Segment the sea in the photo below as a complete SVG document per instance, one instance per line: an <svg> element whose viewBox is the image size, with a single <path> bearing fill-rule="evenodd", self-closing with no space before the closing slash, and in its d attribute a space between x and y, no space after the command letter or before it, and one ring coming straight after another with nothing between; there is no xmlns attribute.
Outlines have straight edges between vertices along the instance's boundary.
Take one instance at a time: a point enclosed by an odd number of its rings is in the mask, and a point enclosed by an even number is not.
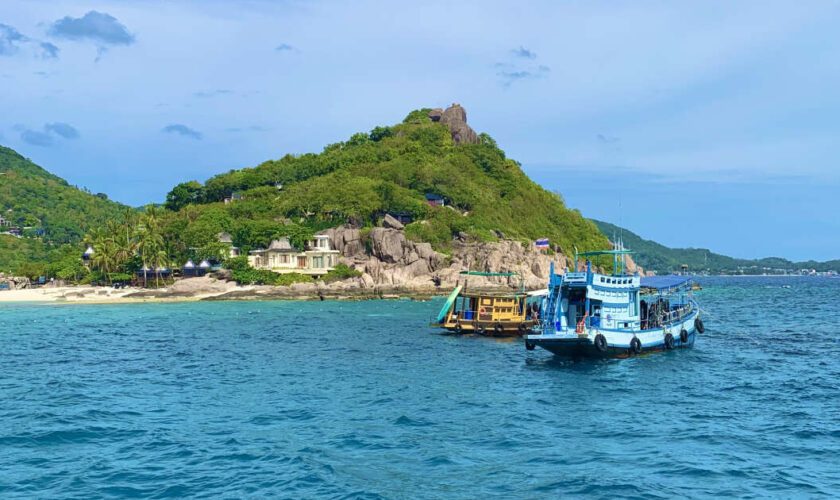
<svg viewBox="0 0 840 500"><path fill-rule="evenodd" d="M706 330L693 348L612 361L563 361L542 350L526 351L522 341L445 335L427 326L444 301L202 302L171 304L80 305L0 304L0 498L123 498L127 497L298 498L604 498L839 497L840 483L840 279L802 277L700 278L704 290L695 293L703 308Z"/></svg>

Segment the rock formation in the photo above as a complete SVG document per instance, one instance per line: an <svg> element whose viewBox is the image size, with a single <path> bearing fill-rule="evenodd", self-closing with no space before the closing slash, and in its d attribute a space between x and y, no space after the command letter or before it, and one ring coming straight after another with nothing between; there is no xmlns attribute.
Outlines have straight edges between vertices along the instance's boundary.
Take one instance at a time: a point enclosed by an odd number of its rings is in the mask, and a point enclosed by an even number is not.
<svg viewBox="0 0 840 500"><path fill-rule="evenodd" d="M479 242L457 239L453 241L453 251L451 257L434 251L429 243L418 243L407 239L402 229L379 227L372 229L363 242L359 229L342 226L328 231L333 246L341 252L342 262L362 272L362 276L354 286L399 286L408 289L427 288L433 285L433 278L439 278L442 287L452 287L459 279L459 273L464 270L492 272L516 272L521 276L526 288L535 289L545 286L549 272L551 261L555 262L556 272L563 272L570 264L563 255L548 256L516 241ZM470 284L480 287L519 286L519 279L499 277L470 277Z"/></svg>
<svg viewBox="0 0 840 500"><path fill-rule="evenodd" d="M465 109L455 102L452 105L444 110L437 108L432 110L428 116L433 121L443 123L449 128L452 138L455 143L462 143L475 144L479 142L478 134L467 124L467 117Z"/></svg>

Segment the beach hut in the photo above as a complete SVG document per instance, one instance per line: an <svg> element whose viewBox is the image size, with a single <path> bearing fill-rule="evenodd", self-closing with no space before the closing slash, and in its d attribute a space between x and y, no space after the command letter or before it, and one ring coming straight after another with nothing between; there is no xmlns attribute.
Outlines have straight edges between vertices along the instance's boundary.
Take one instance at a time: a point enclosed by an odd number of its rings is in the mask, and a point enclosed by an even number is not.
<svg viewBox="0 0 840 500"><path fill-rule="evenodd" d="M192 260L189 260L184 264L183 269L183 274L185 277L189 277L196 276L196 267Z"/></svg>
<svg viewBox="0 0 840 500"><path fill-rule="evenodd" d="M92 246L88 246L84 253L82 254L82 258L85 262L89 261L94 253L94 248L93 250Z"/></svg>
<svg viewBox="0 0 840 500"><path fill-rule="evenodd" d="M206 260L202 260L199 265L198 267L197 274L199 276L203 276L209 272L211 268L211 264Z"/></svg>

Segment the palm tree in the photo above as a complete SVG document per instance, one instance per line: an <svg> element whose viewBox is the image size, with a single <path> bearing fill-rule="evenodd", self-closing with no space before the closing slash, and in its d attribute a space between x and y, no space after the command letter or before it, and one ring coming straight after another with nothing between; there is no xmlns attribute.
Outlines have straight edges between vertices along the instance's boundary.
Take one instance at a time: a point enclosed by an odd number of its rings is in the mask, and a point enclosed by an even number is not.
<svg viewBox="0 0 840 500"><path fill-rule="evenodd" d="M104 274L111 284L111 278L110 274L114 269L117 264L116 257L116 246L113 240L107 237L101 236L93 243L94 253L91 259L92 265Z"/></svg>
<svg viewBox="0 0 840 500"><path fill-rule="evenodd" d="M167 262L167 256L165 251L164 240L160 226L160 210L156 207L149 205L141 218L137 244L137 248L144 268L144 287L146 284L146 269L152 266L155 271L161 266L161 262ZM158 274L156 271L156 283Z"/></svg>

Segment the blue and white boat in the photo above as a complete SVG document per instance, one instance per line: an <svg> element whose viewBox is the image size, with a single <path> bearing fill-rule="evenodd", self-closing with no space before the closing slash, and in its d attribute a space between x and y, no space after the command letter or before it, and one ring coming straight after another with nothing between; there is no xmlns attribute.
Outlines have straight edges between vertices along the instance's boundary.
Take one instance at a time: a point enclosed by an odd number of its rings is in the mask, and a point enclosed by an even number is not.
<svg viewBox="0 0 840 500"><path fill-rule="evenodd" d="M574 269L578 270L578 257L587 257L585 271L556 275L552 264L547 293L542 304L539 324L526 338L526 349L531 350L538 346L560 356L609 358L630 356L652 351L659 351L692 346L698 333L704 332L700 309L692 294L692 282L689 276L664 276L642 277L625 273L624 256L633 252L619 248L615 250L576 253ZM613 257L613 274L594 273L589 257L608 255Z"/></svg>

